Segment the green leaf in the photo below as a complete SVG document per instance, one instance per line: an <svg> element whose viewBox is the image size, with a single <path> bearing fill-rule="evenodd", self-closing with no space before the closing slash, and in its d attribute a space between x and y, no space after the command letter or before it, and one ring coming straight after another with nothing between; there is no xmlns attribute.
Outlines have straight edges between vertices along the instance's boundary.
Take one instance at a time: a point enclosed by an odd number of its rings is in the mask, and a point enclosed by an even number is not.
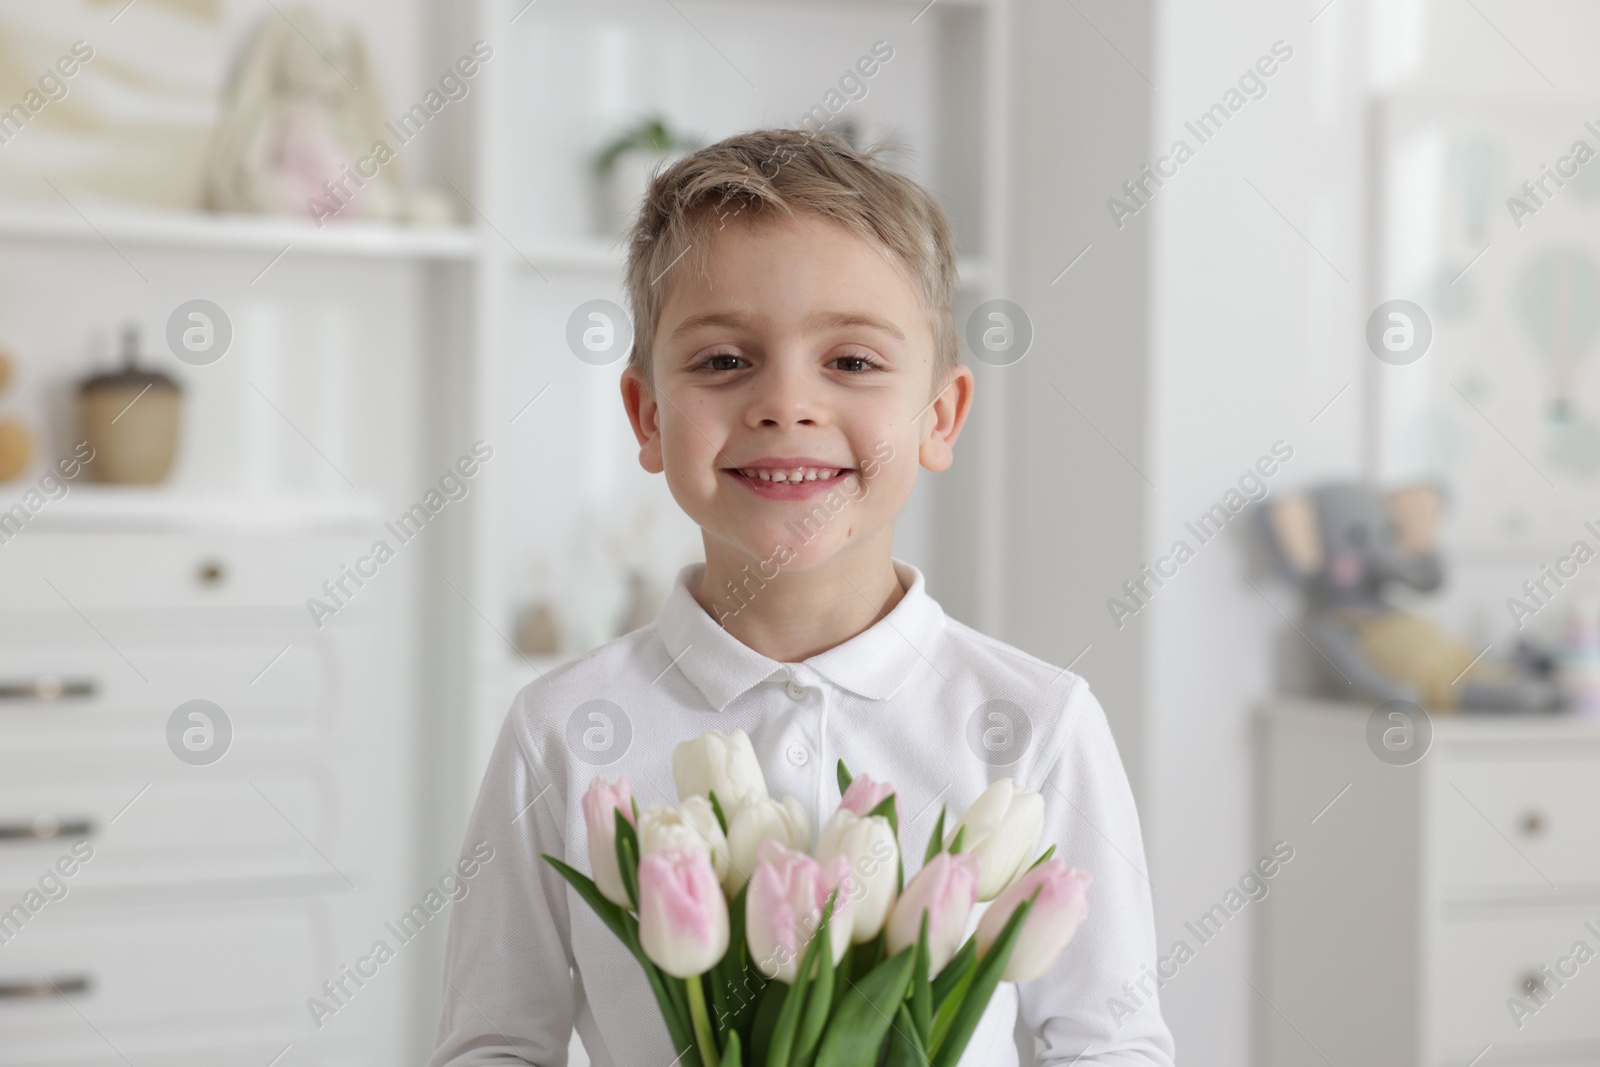
<svg viewBox="0 0 1600 1067"><path fill-rule="evenodd" d="M661 972L661 979L681 1018L689 1022L689 1031L691 1038L694 1036L686 986L686 980Z"/></svg>
<svg viewBox="0 0 1600 1067"><path fill-rule="evenodd" d="M1052 856L1056 849L1056 845L1052 844L1048 849L1037 858L1030 865L1026 870L1031 870L1047 860Z"/></svg>
<svg viewBox="0 0 1600 1067"><path fill-rule="evenodd" d="M898 840L898 819L895 801L896 796L893 792L886 796L869 812L868 816L881 816L886 818Z"/></svg>
<svg viewBox="0 0 1600 1067"><path fill-rule="evenodd" d="M740 1041L737 1031L729 1032L727 1043L724 1047L719 1067L742 1067Z"/></svg>
<svg viewBox="0 0 1600 1067"><path fill-rule="evenodd" d="M851 783L853 779L842 758L840 758L837 763L836 773L840 791L841 799Z"/></svg>
<svg viewBox="0 0 1600 1067"><path fill-rule="evenodd" d="M943 848L944 827L946 810L942 807L925 851L922 865L926 866Z"/></svg>
<svg viewBox="0 0 1600 1067"><path fill-rule="evenodd" d="M756 1064L768 1064L770 1048L777 1021L791 988L788 984L775 980L769 980L765 986L752 1024L751 1045L754 1056L752 1061Z"/></svg>
<svg viewBox="0 0 1600 1067"><path fill-rule="evenodd" d="M811 974L820 952L827 952L831 972L831 945L827 944L827 926L837 894L835 889L829 896L824 906L820 924L811 938L774 1030L767 1061L768 1067L788 1067L792 1064L799 1065L801 1016L812 981Z"/></svg>
<svg viewBox="0 0 1600 1067"><path fill-rule="evenodd" d="M714 1007L717 1014L714 1022L720 1038L726 1030L736 1027L744 1005L734 1008L732 993L742 975L742 953L744 946L744 903L746 887L742 887L729 904L729 946L722 959L715 964L705 980L710 983Z"/></svg>
<svg viewBox="0 0 1600 1067"><path fill-rule="evenodd" d="M682 1050L693 1045L693 1032L688 1023L686 995L682 991L682 981L662 973L645 955L637 935L637 921L634 916L604 897L591 879L549 854L541 853L542 857L551 864L571 883L639 962L649 980L675 1048Z"/></svg>
<svg viewBox="0 0 1600 1067"><path fill-rule="evenodd" d="M932 1004L933 1011L937 1013L953 990L964 977L969 978L976 958L976 940L974 935L968 939L934 979L931 984Z"/></svg>
<svg viewBox="0 0 1600 1067"><path fill-rule="evenodd" d="M925 1044L931 1036L932 1018L932 1000L930 976L931 958L928 942L929 911L924 909L921 916L921 922L915 956L910 994L910 1016L915 1025L920 1044Z"/></svg>
<svg viewBox="0 0 1600 1067"><path fill-rule="evenodd" d="M637 921L630 913L623 912L624 942L640 963L654 994L674 1048L682 1055L696 1045L685 996L674 996L670 983L676 981L681 986L681 981L663 973L644 953L638 936Z"/></svg>
<svg viewBox="0 0 1600 1067"><path fill-rule="evenodd" d="M794 1065L798 1067L811 1067L833 1002L833 993L836 983L835 966L832 958L831 915L838 893L837 889L831 893L824 907L822 920L813 936L812 945L817 951L816 975L811 978L806 1005L802 1014L796 1038Z"/></svg>
<svg viewBox="0 0 1600 1067"><path fill-rule="evenodd" d="M948 1030L932 1050L934 1067L955 1067L986 1008L1020 934L1028 912L1040 890L1036 889L1033 895L1017 907L988 951L979 961L970 985L955 1011Z"/></svg>
<svg viewBox="0 0 1600 1067"><path fill-rule="evenodd" d="M874 1067L896 1008L904 999L911 977L914 947L907 946L869 973L846 993L828 1027L816 1061L829 1067Z"/></svg>
<svg viewBox="0 0 1600 1067"><path fill-rule="evenodd" d="M919 1034L906 1004L902 1002L897 1009L892 1031L889 1035L885 1067L928 1067L929 1061L922 1038Z"/></svg>
<svg viewBox="0 0 1600 1067"><path fill-rule="evenodd" d="M703 987L709 984L712 1016L710 1020L714 1036L721 1042L725 1033L731 1029L733 1021L731 1008L729 1003L727 987L720 974L718 965L703 976Z"/></svg>
<svg viewBox="0 0 1600 1067"><path fill-rule="evenodd" d="M836 979L833 986L830 1007L836 1007L844 992L853 980L853 973L857 963L857 945L852 941L847 947L836 969Z"/></svg>
<svg viewBox="0 0 1600 1067"><path fill-rule="evenodd" d="M714 790L708 790L708 798L715 817L724 835L727 834L728 826L726 818L722 808L715 794Z"/></svg>
<svg viewBox="0 0 1600 1067"><path fill-rule="evenodd" d="M621 920L622 909L603 895L592 879L552 856L541 852L542 857L556 868L571 884L618 938L626 943L626 937Z"/></svg>
<svg viewBox="0 0 1600 1067"><path fill-rule="evenodd" d="M736 997L738 1006L731 1008L732 1020L728 1027L738 1032L745 1046L753 1049L752 1030L758 1004L768 980L754 967L749 965L748 947L746 937L746 906L748 884L741 888L730 903L730 944L728 952L712 972L723 982L731 1003Z"/></svg>
<svg viewBox="0 0 1600 1067"><path fill-rule="evenodd" d="M960 824L957 829L948 851L953 855L960 853L963 845L966 828L965 824Z"/></svg>
<svg viewBox="0 0 1600 1067"><path fill-rule="evenodd" d="M930 1051L938 1048L953 1023L954 1015L963 1002L976 973L977 963L974 937L969 939L962 953L958 953L958 958L965 957L965 962L959 972L949 965L940 973L940 979L949 976L952 980L940 1000L938 990L938 982L935 983L936 1006L931 1038L927 1046ZM971 952L964 951L970 946Z"/></svg>
<svg viewBox="0 0 1600 1067"><path fill-rule="evenodd" d="M861 946L865 951L859 952L855 962L855 970L851 978L852 982L858 981L882 963L886 956L887 924L875 937Z"/></svg>
<svg viewBox="0 0 1600 1067"><path fill-rule="evenodd" d="M637 871L639 853L637 836L634 827L628 821L620 809L615 809L615 843L620 874L626 893L634 911L638 911Z"/></svg>

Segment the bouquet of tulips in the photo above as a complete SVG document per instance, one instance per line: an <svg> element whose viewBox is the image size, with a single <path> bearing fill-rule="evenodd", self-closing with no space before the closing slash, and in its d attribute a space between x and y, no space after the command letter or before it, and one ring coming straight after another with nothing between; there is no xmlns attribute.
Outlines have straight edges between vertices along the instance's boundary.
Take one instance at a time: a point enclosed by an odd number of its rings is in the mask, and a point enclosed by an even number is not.
<svg viewBox="0 0 1600 1067"><path fill-rule="evenodd" d="M678 745L672 756L679 806L637 805L625 777L612 784L597 776L583 797L592 878L545 854L637 959L649 981L679 1059L696 1047L701 1067L956 1067L999 981L1028 982L1051 967L1083 919L1090 875L1051 857L1054 846L1029 863L1042 831L1043 799L1004 778L992 783L946 835L943 808L927 844L922 869L905 884L899 839L900 811L892 786L837 766L840 804L813 841L807 813L793 797L772 800L746 733L713 732ZM973 905L990 902L971 937L964 937Z"/></svg>

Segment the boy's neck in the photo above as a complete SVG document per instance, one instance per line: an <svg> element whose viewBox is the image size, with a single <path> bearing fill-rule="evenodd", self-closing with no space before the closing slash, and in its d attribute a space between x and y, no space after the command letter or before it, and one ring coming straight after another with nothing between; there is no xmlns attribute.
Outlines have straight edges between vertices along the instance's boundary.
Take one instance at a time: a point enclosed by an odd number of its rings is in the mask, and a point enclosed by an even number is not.
<svg viewBox="0 0 1600 1067"><path fill-rule="evenodd" d="M893 565L888 537L880 545L857 545L801 573L768 564L764 567L715 544L706 544L707 563L698 589L689 589L701 606L735 638L770 659L793 664L830 649L868 629L896 606L906 592Z"/></svg>

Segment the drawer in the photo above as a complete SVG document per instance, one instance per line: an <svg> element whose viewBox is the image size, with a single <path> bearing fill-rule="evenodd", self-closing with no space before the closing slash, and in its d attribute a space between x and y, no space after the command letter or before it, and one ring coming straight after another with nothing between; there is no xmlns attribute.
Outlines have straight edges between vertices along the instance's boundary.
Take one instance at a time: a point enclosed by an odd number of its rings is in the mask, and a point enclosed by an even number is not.
<svg viewBox="0 0 1600 1067"><path fill-rule="evenodd" d="M1435 766L1431 790L1434 876L1445 897L1478 897L1509 893L1567 893L1600 885L1600 757L1596 746L1579 746L1511 759L1446 759Z"/></svg>
<svg viewBox="0 0 1600 1067"><path fill-rule="evenodd" d="M1590 921L1600 930L1600 908L1541 908L1534 915L1521 910L1504 916L1481 915L1439 921L1429 974L1432 1045L1439 1052L1464 1064L1490 1043L1498 1057L1516 1062L1515 1052L1553 1051L1590 1041L1600 1051L1600 935L1585 924ZM1562 984L1530 985L1540 980L1541 967L1547 967ZM1508 1002L1514 1002L1538 1011L1515 1018ZM1591 958L1580 964L1573 951L1581 943ZM1529 997L1529 988L1539 989L1537 1000Z"/></svg>
<svg viewBox="0 0 1600 1067"><path fill-rule="evenodd" d="M274 1052L292 1041L299 1047L312 1036L305 1003L336 965L327 947L331 905L316 901L92 911L58 914L0 948L0 1065L19 1067L57 1061L100 1063L112 1047L135 1062L172 1063L164 1051L210 1041L275 1043Z"/></svg>
<svg viewBox="0 0 1600 1067"><path fill-rule="evenodd" d="M0 902L8 906L85 842L89 858L53 892L91 896L113 886L180 884L212 879L283 878L330 880L343 888L342 876L359 877L354 863L339 846L340 807L331 771L316 764L278 769L259 767L225 777L214 774L223 764L175 776L171 769L155 780L127 772L74 781L51 771L10 771L0 776ZM39 914L55 910L55 904L46 904Z"/></svg>
<svg viewBox="0 0 1600 1067"><path fill-rule="evenodd" d="M73 612L74 608L93 617L95 609L186 607L295 607L304 611L309 597L326 597L322 584L342 577L342 566L354 568L380 534L394 547L395 538L377 524L372 537L343 536L261 537L165 533L54 533L27 531L0 547L0 612L47 610ZM372 595L346 579L352 608ZM383 569L370 562L363 569L377 574L364 582L384 581Z"/></svg>
<svg viewBox="0 0 1600 1067"><path fill-rule="evenodd" d="M235 731L304 732L328 728L338 696L336 663L347 637L343 631L279 630L127 630L103 626L100 633L20 633L0 628L0 743L44 742L60 738L78 744L133 734L143 738L162 735L168 717L182 703L199 697L219 704L234 723Z"/></svg>

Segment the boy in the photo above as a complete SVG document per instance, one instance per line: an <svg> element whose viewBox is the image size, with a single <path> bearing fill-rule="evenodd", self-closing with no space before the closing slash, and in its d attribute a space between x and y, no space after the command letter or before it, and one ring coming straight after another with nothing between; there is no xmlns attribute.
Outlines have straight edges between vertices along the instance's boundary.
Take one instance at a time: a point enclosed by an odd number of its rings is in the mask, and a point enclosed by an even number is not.
<svg viewBox="0 0 1600 1067"><path fill-rule="evenodd" d="M702 529L706 561L684 567L657 620L554 671L519 692L496 744L466 837L496 849L451 917L442 1015L432 1064L565 1064L574 1026L596 1067L669 1067L676 1055L637 962L539 854L544 851L588 869L582 794L595 777L628 778L638 803L675 804L672 747L711 729L748 733L774 798L797 797L816 831L838 803L835 762L893 784L900 795L906 880L914 875L942 804L952 823L990 782L1006 775L1045 799L1044 847L1094 875L1087 921L1051 970L1033 983L999 986L961 1062L966 1067L1025 1063L1170 1067L1174 1050L1155 995L1153 919L1137 813L1104 713L1082 679L949 619L926 590L920 570L890 555L894 522L913 490L918 466L944 471L971 405L974 375L960 363L952 308L955 250L944 212L923 189L832 136L773 129L737 135L682 159L654 179L632 232L626 280L637 334L621 390L646 470L663 473L676 501Z"/></svg>

